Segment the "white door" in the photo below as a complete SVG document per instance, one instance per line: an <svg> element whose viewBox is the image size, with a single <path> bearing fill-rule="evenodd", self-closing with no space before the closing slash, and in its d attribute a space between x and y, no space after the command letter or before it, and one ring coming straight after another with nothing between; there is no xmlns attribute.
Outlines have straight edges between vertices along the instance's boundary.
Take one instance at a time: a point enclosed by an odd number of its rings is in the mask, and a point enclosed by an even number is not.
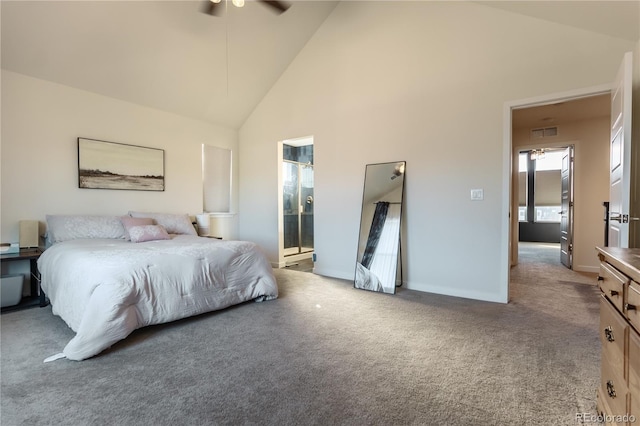
<svg viewBox="0 0 640 426"><path fill-rule="evenodd" d="M609 237L609 247L629 247L629 217L631 202L631 115L632 81L632 52L627 52L624 57L612 89L611 106L610 162L610 208L608 229Z"/></svg>
<svg viewBox="0 0 640 426"><path fill-rule="evenodd" d="M561 222L560 224L561 238L560 246L561 250L561 263L571 270L572 266L572 260L573 244L572 240L573 224L573 147L567 147L562 154L561 177Z"/></svg>

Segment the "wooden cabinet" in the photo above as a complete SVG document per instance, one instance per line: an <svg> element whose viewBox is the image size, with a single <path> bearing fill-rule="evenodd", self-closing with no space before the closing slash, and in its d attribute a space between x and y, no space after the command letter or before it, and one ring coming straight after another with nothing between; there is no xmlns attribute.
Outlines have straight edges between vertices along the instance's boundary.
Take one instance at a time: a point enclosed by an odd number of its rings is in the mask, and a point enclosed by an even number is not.
<svg viewBox="0 0 640 426"><path fill-rule="evenodd" d="M636 419L640 419L640 338L638 333L630 333L628 355L629 377L630 406L629 413L631 415Z"/></svg>
<svg viewBox="0 0 640 426"><path fill-rule="evenodd" d="M600 270L598 281L601 292L600 311L601 371L600 385L597 394L597 405L598 413L607 425L630 426L640 420L640 312L640 249L597 248L600 261Z"/></svg>

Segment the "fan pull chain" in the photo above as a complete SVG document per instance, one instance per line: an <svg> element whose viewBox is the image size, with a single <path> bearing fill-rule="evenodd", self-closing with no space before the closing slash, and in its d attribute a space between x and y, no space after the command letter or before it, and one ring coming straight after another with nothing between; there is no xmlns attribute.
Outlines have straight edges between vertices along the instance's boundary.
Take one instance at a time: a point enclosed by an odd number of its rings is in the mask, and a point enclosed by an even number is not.
<svg viewBox="0 0 640 426"><path fill-rule="evenodd" d="M225 45L226 67L226 95L228 100L229 94L229 53L228 38L229 40L228 33L228 0L225 0Z"/></svg>

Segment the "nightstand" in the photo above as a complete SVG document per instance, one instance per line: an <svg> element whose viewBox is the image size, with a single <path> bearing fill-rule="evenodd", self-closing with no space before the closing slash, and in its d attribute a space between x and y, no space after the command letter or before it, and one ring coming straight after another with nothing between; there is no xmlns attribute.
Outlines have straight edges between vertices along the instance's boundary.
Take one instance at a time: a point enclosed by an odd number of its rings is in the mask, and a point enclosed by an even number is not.
<svg viewBox="0 0 640 426"><path fill-rule="evenodd" d="M1 308L2 313L37 306L44 307L49 304L48 300L40 287L40 274L37 267L37 261L44 250L37 248L32 249L21 249L18 253L0 254L0 264L4 264L8 262L21 261L29 260L30 264L30 273L31 277L30 284L30 295L22 297L22 300L17 305Z"/></svg>

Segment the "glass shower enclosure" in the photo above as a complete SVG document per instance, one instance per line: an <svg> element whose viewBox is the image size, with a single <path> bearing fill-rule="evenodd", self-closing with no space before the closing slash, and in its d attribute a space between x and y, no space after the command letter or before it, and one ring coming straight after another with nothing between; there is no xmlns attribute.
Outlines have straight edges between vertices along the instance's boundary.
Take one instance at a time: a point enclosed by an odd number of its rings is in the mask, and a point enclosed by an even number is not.
<svg viewBox="0 0 640 426"><path fill-rule="evenodd" d="M299 146L284 145L282 166L283 184L283 222L284 244L284 257L312 252L314 244L314 235L313 228L314 200L313 196L314 186L313 157L313 145Z"/></svg>

